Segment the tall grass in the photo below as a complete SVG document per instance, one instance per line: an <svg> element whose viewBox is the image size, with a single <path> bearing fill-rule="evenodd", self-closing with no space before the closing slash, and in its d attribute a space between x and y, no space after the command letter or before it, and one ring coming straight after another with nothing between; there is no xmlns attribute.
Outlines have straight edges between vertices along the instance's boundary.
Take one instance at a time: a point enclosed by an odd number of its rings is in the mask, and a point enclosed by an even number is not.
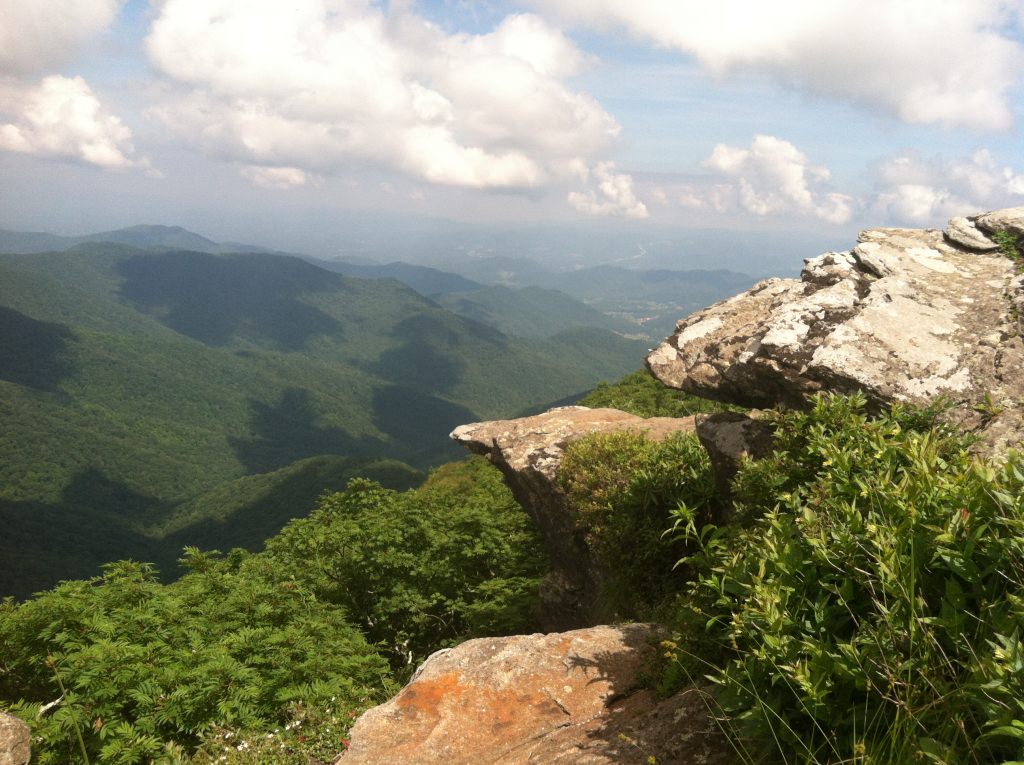
<svg viewBox="0 0 1024 765"><path fill-rule="evenodd" d="M734 482L741 522L725 528L700 527L694 513L684 506L678 510L674 530L700 550L686 561L698 574L680 608L675 673L708 677L715 686L715 712L732 737L742 761L753 763L999 763L1024 760L1024 569L1024 462L1016 455L1001 467L972 459L966 440L936 422L937 410L898 409L874 420L866 417L863 397L819 397L809 412L778 415L777 452L767 460L746 465Z"/></svg>

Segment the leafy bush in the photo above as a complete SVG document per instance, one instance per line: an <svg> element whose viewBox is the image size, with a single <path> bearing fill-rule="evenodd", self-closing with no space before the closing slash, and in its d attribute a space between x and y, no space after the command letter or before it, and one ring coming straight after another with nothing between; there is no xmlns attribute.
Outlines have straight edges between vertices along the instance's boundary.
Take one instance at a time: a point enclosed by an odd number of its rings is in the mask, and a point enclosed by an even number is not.
<svg viewBox="0 0 1024 765"><path fill-rule="evenodd" d="M103 576L87 581L68 582L19 607L7 600L0 611L0 697L20 700L11 708L33 726L37 763L59 765L84 761L83 749L93 763L146 763L176 749L189 750L218 728L259 729L279 723L288 705L334 702L355 710L378 698L387 664L346 619L344 610L323 602L296 582L279 580L269 560L237 551L224 560L190 549L185 562L193 572L172 586L161 585L152 566L125 561L108 565Z"/></svg>
<svg viewBox="0 0 1024 765"><path fill-rule="evenodd" d="M1024 264L1024 245L1018 235L1013 232L1004 230L996 232L990 237L999 247L999 252L1011 260L1017 265L1018 269Z"/></svg>
<svg viewBox="0 0 1024 765"><path fill-rule="evenodd" d="M971 459L965 439L930 421L936 412L899 409L873 420L864 415L864 398L819 397L809 412L778 415L778 449L772 458L744 468L734 483L747 523L725 528L700 527L691 509L679 511L676 529L702 549L688 561L700 573L680 614L679 660L691 672L709 676L717 686L717 702L745 761L902 763L925 761L945 763L992 762L1024 758L1024 508L1024 464L1019 456L1000 468Z"/></svg>
<svg viewBox="0 0 1024 765"><path fill-rule="evenodd" d="M325 496L312 516L292 523L279 536L268 541L266 554L283 570L324 599L340 605L357 618L371 640L383 644L396 667L413 664L431 651L469 637L504 634L530 629L534 625L539 580L546 566L538 540L526 514L515 502L496 469L480 457L439 468L419 490L403 493L387 490L372 481L353 480L346 491Z"/></svg>
<svg viewBox="0 0 1024 765"><path fill-rule="evenodd" d="M682 585L683 579L672 567L685 548L663 535L672 513L681 502L692 508L702 507L714 491L708 456L693 434L677 434L656 443L638 431L587 436L566 446L558 477L567 497L577 528L608 573L603 595L609 618L632 618L652 614L656 607Z"/></svg>

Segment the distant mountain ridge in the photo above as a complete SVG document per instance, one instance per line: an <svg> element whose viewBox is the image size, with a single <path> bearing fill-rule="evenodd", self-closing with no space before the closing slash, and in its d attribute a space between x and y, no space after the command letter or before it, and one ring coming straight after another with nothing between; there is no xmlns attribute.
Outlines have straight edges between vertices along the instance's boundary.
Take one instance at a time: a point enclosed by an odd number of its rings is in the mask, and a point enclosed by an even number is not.
<svg viewBox="0 0 1024 765"><path fill-rule="evenodd" d="M23 254L66 251L83 243L96 242L109 242L147 249L155 248L187 250L206 253L269 252L274 250L254 245L227 242L219 243L179 226L151 225L136 225L126 228L79 236L65 236L42 232L25 232L0 229L0 253Z"/></svg>
<svg viewBox="0 0 1024 765"><path fill-rule="evenodd" d="M394 262L386 264L360 264L339 260L326 260L311 258L305 258L311 262L327 270L358 278L390 278L398 280L425 296L429 296L482 289L485 285L471 280L457 274L429 267L401 262Z"/></svg>
<svg viewBox="0 0 1024 765"><path fill-rule="evenodd" d="M599 326L621 334L658 340L672 331L678 315L684 315L750 287L755 278L729 269L694 269L642 268L648 257L620 258L631 267L610 263L568 269L565 262L543 263L526 256L492 255L450 255L434 258L434 265L397 261L377 263L345 258L325 259L299 255L305 260L325 270L361 279L392 278L443 304L450 311L498 328L506 333L526 337L547 337L569 327ZM20 253L66 251L84 243L105 241L153 250L186 250L215 254L276 252L256 245L217 242L178 226L143 225L76 237L62 237L50 234L0 230L0 252ZM537 288L547 291L542 295L526 288Z"/></svg>

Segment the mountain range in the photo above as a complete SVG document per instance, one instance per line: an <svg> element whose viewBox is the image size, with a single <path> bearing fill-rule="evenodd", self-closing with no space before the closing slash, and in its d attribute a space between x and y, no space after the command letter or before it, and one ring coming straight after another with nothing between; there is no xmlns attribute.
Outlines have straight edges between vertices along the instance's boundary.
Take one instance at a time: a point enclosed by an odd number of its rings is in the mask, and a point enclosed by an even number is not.
<svg viewBox="0 0 1024 765"><path fill-rule="evenodd" d="M298 258L247 247L245 253L174 227L138 227L61 242L52 252L0 254L0 526L0 593L21 597L64 578L92 575L102 561L130 557L156 561L169 574L183 545L255 547L291 517L305 514L319 492L356 475L368 475L396 488L415 485L424 469L457 456L446 435L457 424L538 410L638 367L647 344L600 327L568 323L556 331L521 337L451 311L393 278L351 278ZM4 235L0 241L8 250L53 245L52 235Z"/></svg>

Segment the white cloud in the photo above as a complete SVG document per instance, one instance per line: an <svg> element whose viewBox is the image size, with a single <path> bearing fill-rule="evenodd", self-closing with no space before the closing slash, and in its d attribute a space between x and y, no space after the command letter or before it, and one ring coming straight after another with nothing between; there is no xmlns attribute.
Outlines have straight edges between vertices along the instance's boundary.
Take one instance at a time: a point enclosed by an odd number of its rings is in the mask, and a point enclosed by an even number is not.
<svg viewBox="0 0 1024 765"><path fill-rule="evenodd" d="M1008 129L1013 118L1007 95L1024 72L1024 53L1011 28L1020 9L1020 0L775 0L768 2L732 0L533 0L535 5L572 19L605 28L624 27L637 37L693 56L717 76L741 70L760 72L815 95L841 99L880 109L906 122L990 129Z"/></svg>
<svg viewBox="0 0 1024 765"><path fill-rule="evenodd" d="M84 41L105 29L117 15L126 0L0 0L0 73L22 75L43 73L66 61Z"/></svg>
<svg viewBox="0 0 1024 765"><path fill-rule="evenodd" d="M809 215L830 223L841 224L849 221L853 214L853 198L829 190L830 173L826 168L809 164L809 159L790 142L772 136L756 135L748 149L718 143L703 165L715 174L715 183L702 195L690 187L680 190L680 204L689 207L708 206L721 213L738 208L761 217L772 215Z"/></svg>
<svg viewBox="0 0 1024 765"><path fill-rule="evenodd" d="M71 78L53 75L43 79L38 85L28 86L12 82L0 83L0 113L12 121L6 122L0 116L0 149L52 157L68 158L105 168L123 168L137 165L148 166L147 160L133 160L132 134L119 118L106 112L86 82L80 77Z"/></svg>
<svg viewBox="0 0 1024 765"><path fill-rule="evenodd" d="M999 164L988 150L981 149L968 159L924 159L915 154L908 154L884 160L877 169L878 190L874 206L892 222L917 225L942 223L949 217L1020 204L1024 193L1024 176L1011 168Z"/></svg>
<svg viewBox="0 0 1024 765"><path fill-rule="evenodd" d="M579 162L574 169L577 175L587 188L584 192L574 191L569 193L568 202L576 211L595 216L618 216L639 219L650 217L646 205L637 199L633 187L633 180L630 175L615 173L615 166L612 161L599 162L592 171L585 165Z"/></svg>
<svg viewBox="0 0 1024 765"><path fill-rule="evenodd" d="M395 2L387 14L368 1L346 0L166 0L146 42L154 66L191 90L155 108L150 112L210 154L247 165L291 168L313 173L337 173L365 165L388 168L431 183L474 188L529 189L568 180L566 168L575 161L598 159L612 145L620 127L591 96L573 91L564 81L584 63L584 55L562 34L533 15L511 15L489 34L447 34Z"/></svg>
<svg viewBox="0 0 1024 765"><path fill-rule="evenodd" d="M255 184L266 188L285 189L304 185L308 179L307 173L297 168L291 167L275 167L245 166L240 169L240 174Z"/></svg>

